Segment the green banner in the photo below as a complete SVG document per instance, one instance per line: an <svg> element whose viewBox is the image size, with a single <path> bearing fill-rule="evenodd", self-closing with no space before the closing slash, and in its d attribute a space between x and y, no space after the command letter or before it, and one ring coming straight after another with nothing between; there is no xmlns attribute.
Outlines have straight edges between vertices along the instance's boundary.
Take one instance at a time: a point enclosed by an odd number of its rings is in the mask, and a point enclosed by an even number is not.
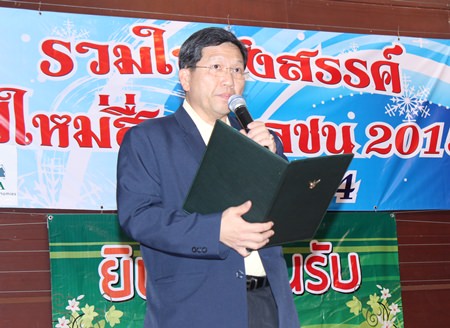
<svg viewBox="0 0 450 328"><path fill-rule="evenodd" d="M284 249L285 258L288 266L293 294L303 328L348 327L403 328L403 319L398 261L395 217L389 213L345 212L329 212L326 216L314 240L287 245ZM127 237L121 231L115 214L59 214L49 216L49 239L51 266L53 327L59 328L70 327L142 327L145 311L145 271L138 244Z"/></svg>
<svg viewBox="0 0 450 328"><path fill-rule="evenodd" d="M291 282L302 327L313 328L337 327L344 328L350 327L375 328L403 327L403 315L402 308L395 218L393 214L368 212L336 212L327 214L313 241L291 245L283 248L291 276Z"/></svg>

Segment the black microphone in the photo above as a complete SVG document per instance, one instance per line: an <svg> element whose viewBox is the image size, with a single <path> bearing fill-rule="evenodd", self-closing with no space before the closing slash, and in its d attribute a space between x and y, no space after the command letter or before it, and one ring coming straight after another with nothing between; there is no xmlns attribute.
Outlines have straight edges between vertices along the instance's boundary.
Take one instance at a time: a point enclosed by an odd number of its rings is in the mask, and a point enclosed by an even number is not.
<svg viewBox="0 0 450 328"><path fill-rule="evenodd" d="M250 114L247 108L245 99L240 95L236 94L230 97L228 101L228 106L231 111L235 113L236 116L242 127L243 128L248 132L248 130L247 125L252 122L253 122L253 119Z"/></svg>

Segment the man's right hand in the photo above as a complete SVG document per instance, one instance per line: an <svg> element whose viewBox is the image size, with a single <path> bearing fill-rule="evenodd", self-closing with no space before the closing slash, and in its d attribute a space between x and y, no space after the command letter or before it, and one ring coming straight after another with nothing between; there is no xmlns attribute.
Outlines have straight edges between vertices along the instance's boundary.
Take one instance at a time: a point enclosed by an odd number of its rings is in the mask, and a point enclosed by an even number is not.
<svg viewBox="0 0 450 328"><path fill-rule="evenodd" d="M263 247L269 242L269 238L274 235L273 222L257 223L249 223L241 217L250 210L252 205L250 200L246 202L236 207L230 207L222 213L220 232L220 241L231 248L235 250L244 257L248 256L251 253L247 250L257 250Z"/></svg>

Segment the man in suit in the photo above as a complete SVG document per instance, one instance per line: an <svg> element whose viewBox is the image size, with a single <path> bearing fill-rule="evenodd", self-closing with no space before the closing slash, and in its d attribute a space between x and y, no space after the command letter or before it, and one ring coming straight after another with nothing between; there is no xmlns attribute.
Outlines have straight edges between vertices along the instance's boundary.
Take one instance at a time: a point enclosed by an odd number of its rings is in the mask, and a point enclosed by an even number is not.
<svg viewBox="0 0 450 328"><path fill-rule="evenodd" d="M191 35L181 47L179 55L179 78L185 93L185 100L182 106L172 115L146 121L130 129L124 137L119 153L117 186L118 216L121 225L128 235L140 243L147 274L146 288L147 304L145 327L239 328L256 327L299 328L298 319L288 279L288 274L281 247L264 247L274 233L272 222L260 223L248 223L242 217L252 206L250 201L227 209L222 212L203 215L197 213L187 214L182 207L201 160L216 120L221 120L239 129L239 123L230 113L227 103L232 94L242 94L245 85L246 49L231 32L218 28L206 28ZM249 131L241 130L247 136L281 156L283 152L281 143L266 127L263 122L255 121L248 125Z"/></svg>

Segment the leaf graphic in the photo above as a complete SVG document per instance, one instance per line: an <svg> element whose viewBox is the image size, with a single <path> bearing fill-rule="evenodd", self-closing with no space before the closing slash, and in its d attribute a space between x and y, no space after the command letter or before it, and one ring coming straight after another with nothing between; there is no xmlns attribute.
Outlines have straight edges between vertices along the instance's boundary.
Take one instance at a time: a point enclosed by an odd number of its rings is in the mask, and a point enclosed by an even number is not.
<svg viewBox="0 0 450 328"><path fill-rule="evenodd" d="M110 325L112 327L116 326L115 325L120 323L120 319L123 315L123 312L119 310L116 310L115 306L111 306L111 307L105 315L105 317L107 321Z"/></svg>
<svg viewBox="0 0 450 328"><path fill-rule="evenodd" d="M98 328L104 328L106 327L106 323L105 320L102 320L100 321L93 327Z"/></svg>
<svg viewBox="0 0 450 328"><path fill-rule="evenodd" d="M347 302L346 305L350 308L350 312L356 314L354 315L358 315L360 312L362 308L362 305L360 301L354 295L352 299L352 300Z"/></svg>

